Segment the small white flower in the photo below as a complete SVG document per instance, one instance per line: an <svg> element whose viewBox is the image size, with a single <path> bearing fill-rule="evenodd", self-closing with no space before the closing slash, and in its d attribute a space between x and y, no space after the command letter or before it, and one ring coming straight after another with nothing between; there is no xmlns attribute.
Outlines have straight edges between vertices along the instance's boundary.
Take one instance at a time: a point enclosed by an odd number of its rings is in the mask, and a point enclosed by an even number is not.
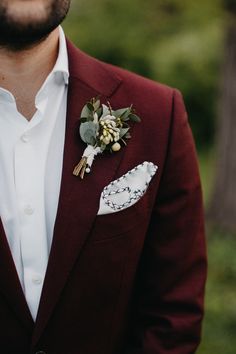
<svg viewBox="0 0 236 354"><path fill-rule="evenodd" d="M108 124L114 121L115 119L116 121L116 117L111 115L107 115L105 116L101 118L100 117L100 122L105 121L106 124Z"/></svg>
<svg viewBox="0 0 236 354"><path fill-rule="evenodd" d="M104 144L107 145L110 143L110 138L108 137L104 137L103 140Z"/></svg>
<svg viewBox="0 0 236 354"><path fill-rule="evenodd" d="M116 127L116 125L115 121L111 121L110 124L112 127Z"/></svg>

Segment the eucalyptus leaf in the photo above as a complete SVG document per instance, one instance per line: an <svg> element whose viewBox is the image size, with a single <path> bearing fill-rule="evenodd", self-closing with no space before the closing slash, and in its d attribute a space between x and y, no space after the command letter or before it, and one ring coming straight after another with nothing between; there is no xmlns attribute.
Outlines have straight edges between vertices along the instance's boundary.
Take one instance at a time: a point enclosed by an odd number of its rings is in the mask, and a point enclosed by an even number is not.
<svg viewBox="0 0 236 354"><path fill-rule="evenodd" d="M92 130L86 130L85 134L84 135L84 139L87 144L94 146L96 142L96 137L94 137L93 132Z"/></svg>
<svg viewBox="0 0 236 354"><path fill-rule="evenodd" d="M100 107L96 112L98 116L98 118L100 118L102 114L102 107Z"/></svg>
<svg viewBox="0 0 236 354"><path fill-rule="evenodd" d="M92 112L94 111L94 105L90 102L87 103L87 107L91 113Z"/></svg>
<svg viewBox="0 0 236 354"><path fill-rule="evenodd" d="M101 104L99 99L97 99L93 104L94 109L96 112L99 108Z"/></svg>
<svg viewBox="0 0 236 354"><path fill-rule="evenodd" d="M87 103L83 108L81 114L81 118L88 118L91 114L91 112L87 106Z"/></svg>
<svg viewBox="0 0 236 354"><path fill-rule="evenodd" d="M102 117L104 117L108 115L110 115L110 111L108 107L106 105L102 104L103 112L102 113Z"/></svg>
<svg viewBox="0 0 236 354"><path fill-rule="evenodd" d="M80 135L82 140L86 143L90 145L94 145L96 142L97 133L98 129L98 124L94 124L93 122L85 122L80 125Z"/></svg>
<svg viewBox="0 0 236 354"><path fill-rule="evenodd" d="M121 128L120 131L120 138L121 138L126 135L130 128Z"/></svg>
<svg viewBox="0 0 236 354"><path fill-rule="evenodd" d="M104 151L105 151L107 146L105 145L107 144L102 143L100 146L101 150Z"/></svg>
<svg viewBox="0 0 236 354"><path fill-rule="evenodd" d="M133 113L129 115L130 120L134 122L141 122L140 116L139 118L135 113L134 115Z"/></svg>
<svg viewBox="0 0 236 354"><path fill-rule="evenodd" d="M116 110L114 113L117 118L120 118L118 117L122 118L123 115L125 117L128 111L128 115L130 112L130 108L124 108L122 109Z"/></svg>
<svg viewBox="0 0 236 354"><path fill-rule="evenodd" d="M121 122L129 121L130 117L129 119L130 112L125 113L127 114L122 115L122 117L120 119L123 121Z"/></svg>

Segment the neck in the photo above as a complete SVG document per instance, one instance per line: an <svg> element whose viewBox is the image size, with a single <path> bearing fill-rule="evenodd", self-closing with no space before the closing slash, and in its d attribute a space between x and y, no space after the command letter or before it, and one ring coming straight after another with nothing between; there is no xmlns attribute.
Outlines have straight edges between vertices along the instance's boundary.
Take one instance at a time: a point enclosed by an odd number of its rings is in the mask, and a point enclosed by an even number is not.
<svg viewBox="0 0 236 354"><path fill-rule="evenodd" d="M35 98L37 93L48 75L52 69L57 59L59 42L59 29L57 28L43 41L37 45L27 50L16 52L12 52L4 48L0 48L0 87L10 91L14 96L16 100L18 111L24 115L29 120L31 119L36 110L35 105Z"/></svg>

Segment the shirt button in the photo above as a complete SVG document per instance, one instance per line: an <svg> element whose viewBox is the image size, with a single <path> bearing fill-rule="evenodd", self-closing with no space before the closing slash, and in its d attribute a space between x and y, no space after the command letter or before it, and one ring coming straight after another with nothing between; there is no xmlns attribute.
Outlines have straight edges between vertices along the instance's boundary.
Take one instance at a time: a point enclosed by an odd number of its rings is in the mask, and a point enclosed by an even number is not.
<svg viewBox="0 0 236 354"><path fill-rule="evenodd" d="M26 207L25 205L24 212L26 215L32 215L34 213L34 209L29 205L27 205Z"/></svg>
<svg viewBox="0 0 236 354"><path fill-rule="evenodd" d="M29 136L27 134L23 134L21 137L22 142L27 143L29 140Z"/></svg>
<svg viewBox="0 0 236 354"><path fill-rule="evenodd" d="M34 275L33 277L32 275L32 282L36 285L40 285L42 282L42 277L38 275Z"/></svg>

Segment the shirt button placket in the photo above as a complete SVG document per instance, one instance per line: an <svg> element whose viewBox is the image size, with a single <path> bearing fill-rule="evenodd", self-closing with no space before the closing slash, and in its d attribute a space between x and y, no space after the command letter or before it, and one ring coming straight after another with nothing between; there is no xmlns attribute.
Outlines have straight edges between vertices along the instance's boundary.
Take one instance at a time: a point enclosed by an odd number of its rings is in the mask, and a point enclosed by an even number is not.
<svg viewBox="0 0 236 354"><path fill-rule="evenodd" d="M28 143L29 141L29 135L26 133L24 133L21 137L21 141L25 143Z"/></svg>
<svg viewBox="0 0 236 354"><path fill-rule="evenodd" d="M33 277L32 275L32 280L33 284L38 285L40 285L42 282L42 277L38 275L34 275Z"/></svg>
<svg viewBox="0 0 236 354"><path fill-rule="evenodd" d="M24 208L24 213L29 216L32 215L33 215L34 211L34 210L30 205L26 205Z"/></svg>

